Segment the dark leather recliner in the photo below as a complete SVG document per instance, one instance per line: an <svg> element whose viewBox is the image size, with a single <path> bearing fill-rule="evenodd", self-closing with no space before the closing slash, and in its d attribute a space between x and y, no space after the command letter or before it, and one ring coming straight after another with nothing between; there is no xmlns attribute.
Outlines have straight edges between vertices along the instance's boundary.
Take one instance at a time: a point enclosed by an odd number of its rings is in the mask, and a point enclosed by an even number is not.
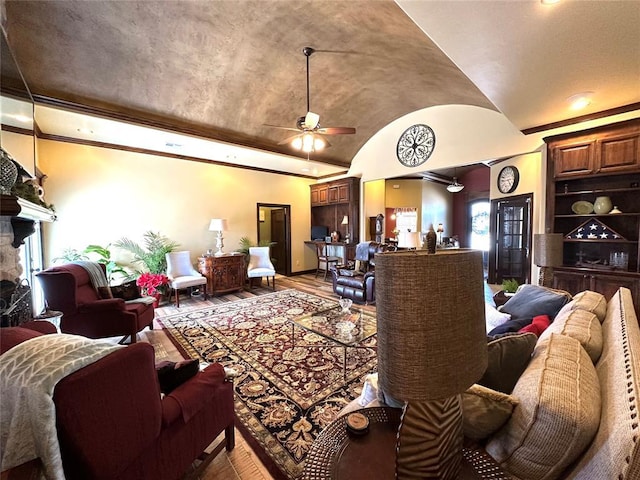
<svg viewBox="0 0 640 480"><path fill-rule="evenodd" d="M350 299L357 303L363 304L375 304L375 253L384 252L389 248L386 244L374 242L361 242L356 248L356 255L355 259L360 261L361 268L358 270L353 270L341 268L336 268L331 270L333 281L333 287L334 293L341 297Z"/></svg>

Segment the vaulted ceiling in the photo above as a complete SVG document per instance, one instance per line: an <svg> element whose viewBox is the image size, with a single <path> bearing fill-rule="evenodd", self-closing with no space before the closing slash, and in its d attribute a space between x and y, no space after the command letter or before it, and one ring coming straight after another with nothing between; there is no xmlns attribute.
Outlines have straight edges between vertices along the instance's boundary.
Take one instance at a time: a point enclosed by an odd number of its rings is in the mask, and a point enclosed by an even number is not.
<svg viewBox="0 0 640 480"><path fill-rule="evenodd" d="M33 2L7 0L5 29L19 65L33 94L41 100L51 98L107 111L126 119L137 119L208 138L288 155L295 154L287 145L278 145L290 132L265 126L269 124L294 127L297 119L306 113L305 45L317 49L310 59L310 109L320 115L321 126L355 126L357 134L329 136L331 148L313 154L315 159L346 167L361 147L379 130L402 115L435 105L464 104L502 111L519 130L563 120L573 115L561 104L570 94L591 89L601 96L591 110L595 112L640 102L640 2L568 2L546 8L536 1L504 2L460 2L393 0L258 0L128 1L44 0Z"/></svg>

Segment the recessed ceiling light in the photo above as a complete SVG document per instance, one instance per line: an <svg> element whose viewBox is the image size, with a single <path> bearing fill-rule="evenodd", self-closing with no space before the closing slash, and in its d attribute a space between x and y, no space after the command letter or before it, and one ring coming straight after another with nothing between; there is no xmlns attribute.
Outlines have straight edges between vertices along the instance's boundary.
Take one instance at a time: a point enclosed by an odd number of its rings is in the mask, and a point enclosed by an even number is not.
<svg viewBox="0 0 640 480"><path fill-rule="evenodd" d="M568 98L569 103L572 110L579 110L584 108L591 104L591 100L594 92L583 92L574 95Z"/></svg>

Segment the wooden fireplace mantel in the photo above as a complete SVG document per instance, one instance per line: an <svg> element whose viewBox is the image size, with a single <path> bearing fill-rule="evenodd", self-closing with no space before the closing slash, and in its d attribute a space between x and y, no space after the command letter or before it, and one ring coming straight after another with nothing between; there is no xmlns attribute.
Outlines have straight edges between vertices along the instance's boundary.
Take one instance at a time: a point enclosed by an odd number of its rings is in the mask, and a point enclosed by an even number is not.
<svg viewBox="0 0 640 480"><path fill-rule="evenodd" d="M51 222L56 219L55 213L51 210L28 201L22 198L11 195L0 195L0 216L7 216L14 217L26 220L39 221L46 221Z"/></svg>

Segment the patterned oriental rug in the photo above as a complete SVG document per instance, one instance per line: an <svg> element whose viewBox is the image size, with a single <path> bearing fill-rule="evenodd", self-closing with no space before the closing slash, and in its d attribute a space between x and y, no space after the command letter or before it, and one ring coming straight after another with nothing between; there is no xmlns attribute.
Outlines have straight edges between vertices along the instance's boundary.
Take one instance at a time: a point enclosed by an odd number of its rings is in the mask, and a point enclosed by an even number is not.
<svg viewBox="0 0 640 480"><path fill-rule="evenodd" d="M217 361L236 370L239 374L235 379L235 407L239 428L275 478L295 479L301 476L304 466L304 461L312 443L322 430L335 419L340 410L360 394L365 375L376 369L376 336L361 345L368 348L347 348L346 381L344 377L344 347L293 325L286 321L311 312L336 306L337 302L295 290L285 290L248 299L212 306L182 314L164 317L159 320L168 335L185 356L209 362Z"/></svg>

